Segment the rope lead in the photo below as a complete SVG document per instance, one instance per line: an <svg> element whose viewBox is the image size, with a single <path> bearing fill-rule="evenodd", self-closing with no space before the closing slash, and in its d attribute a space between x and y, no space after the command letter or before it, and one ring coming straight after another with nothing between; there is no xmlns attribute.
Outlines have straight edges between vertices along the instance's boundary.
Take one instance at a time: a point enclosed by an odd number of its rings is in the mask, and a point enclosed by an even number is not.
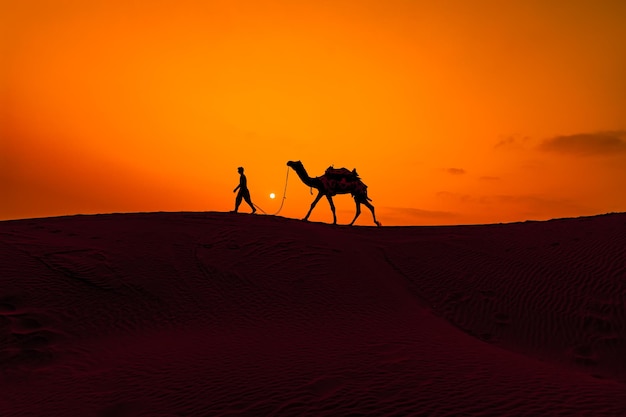
<svg viewBox="0 0 626 417"><path fill-rule="evenodd" d="M281 204L279 208L275 213L269 214L270 215L276 215L282 210L286 196L286 192L288 183L289 171L289 167L287 167L287 172L286 177L284 190L282 199ZM255 207L263 213L263 214L268 215L265 211L258 206L259 205L254 204Z"/></svg>

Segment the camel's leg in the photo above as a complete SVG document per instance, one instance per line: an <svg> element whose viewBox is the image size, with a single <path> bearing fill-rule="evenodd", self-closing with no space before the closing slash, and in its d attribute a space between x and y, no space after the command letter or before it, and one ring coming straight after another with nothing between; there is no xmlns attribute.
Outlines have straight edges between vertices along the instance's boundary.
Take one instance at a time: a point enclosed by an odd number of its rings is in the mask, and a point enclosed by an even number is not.
<svg viewBox="0 0 626 417"><path fill-rule="evenodd" d="M312 203L308 212L304 218L303 220L307 221L312 211L316 205L323 195L324 194L320 191Z"/></svg>
<svg viewBox="0 0 626 417"><path fill-rule="evenodd" d="M330 195L326 195L328 201L333 215L333 224L336 224L337 222L335 210L335 206L331 196Z"/></svg>
<svg viewBox="0 0 626 417"><path fill-rule="evenodd" d="M356 207L356 212L355 216L352 221L349 225L353 225L353 224L359 216L361 212L360 208L361 202L355 199Z"/></svg>
<svg viewBox="0 0 626 417"><path fill-rule="evenodd" d="M376 219L374 206L368 201L364 201L363 204L367 207L369 208L372 213L373 219L375 223L377 226L381 226L381 223Z"/></svg>

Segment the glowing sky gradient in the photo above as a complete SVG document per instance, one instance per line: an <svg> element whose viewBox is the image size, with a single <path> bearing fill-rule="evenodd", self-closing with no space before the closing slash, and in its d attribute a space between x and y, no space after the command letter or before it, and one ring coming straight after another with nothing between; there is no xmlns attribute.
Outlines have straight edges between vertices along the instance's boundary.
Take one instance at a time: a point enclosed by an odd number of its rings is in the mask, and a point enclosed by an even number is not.
<svg viewBox="0 0 626 417"><path fill-rule="evenodd" d="M0 219L131 211L225 211L233 209L238 166L245 166L253 201L266 212L275 212L280 204L289 160L301 160L312 176L321 175L327 166L356 168L368 187L380 221L385 225L492 223L626 211L626 35L626 1L412 1L392 0L262 1L0 0ZM282 216L303 218L313 196L291 171ZM349 223L355 210L351 197L335 197L339 223ZM321 201L309 220L331 221L327 201ZM367 211L356 224L373 224Z"/></svg>

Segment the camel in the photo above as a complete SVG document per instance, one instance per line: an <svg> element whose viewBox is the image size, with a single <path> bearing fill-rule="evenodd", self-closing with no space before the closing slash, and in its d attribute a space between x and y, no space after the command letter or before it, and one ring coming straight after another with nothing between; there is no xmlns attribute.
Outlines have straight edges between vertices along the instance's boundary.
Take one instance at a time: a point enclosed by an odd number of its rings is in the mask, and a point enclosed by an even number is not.
<svg viewBox="0 0 626 417"><path fill-rule="evenodd" d="M286 164L294 170L305 185L318 190L318 194L312 203L308 212L302 220L307 221L312 211L320 199L324 196L328 199L333 216L333 224L337 223L335 208L332 197L337 194L346 194L350 193L353 197L356 204L356 213L354 218L350 224L352 226L361 213L360 206L362 204L369 208L372 213L374 222L378 227L382 224L376 219L374 207L370 202L371 200L367 195L367 187L359 178L356 170L350 171L344 168L336 169L330 167L326 170L325 174L319 177L311 178L305 169L301 161L290 161Z"/></svg>

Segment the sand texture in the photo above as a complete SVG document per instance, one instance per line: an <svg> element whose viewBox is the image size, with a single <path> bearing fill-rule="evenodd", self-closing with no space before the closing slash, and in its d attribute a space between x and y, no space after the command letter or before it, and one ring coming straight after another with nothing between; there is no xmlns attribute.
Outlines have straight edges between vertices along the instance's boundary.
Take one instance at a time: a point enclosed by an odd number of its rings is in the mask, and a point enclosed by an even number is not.
<svg viewBox="0 0 626 417"><path fill-rule="evenodd" d="M47 416L503 416L626 416L626 213L588 217L495 225L428 227L347 227L270 216L210 212L206 213L137 213L0 221L0 416Z"/></svg>

